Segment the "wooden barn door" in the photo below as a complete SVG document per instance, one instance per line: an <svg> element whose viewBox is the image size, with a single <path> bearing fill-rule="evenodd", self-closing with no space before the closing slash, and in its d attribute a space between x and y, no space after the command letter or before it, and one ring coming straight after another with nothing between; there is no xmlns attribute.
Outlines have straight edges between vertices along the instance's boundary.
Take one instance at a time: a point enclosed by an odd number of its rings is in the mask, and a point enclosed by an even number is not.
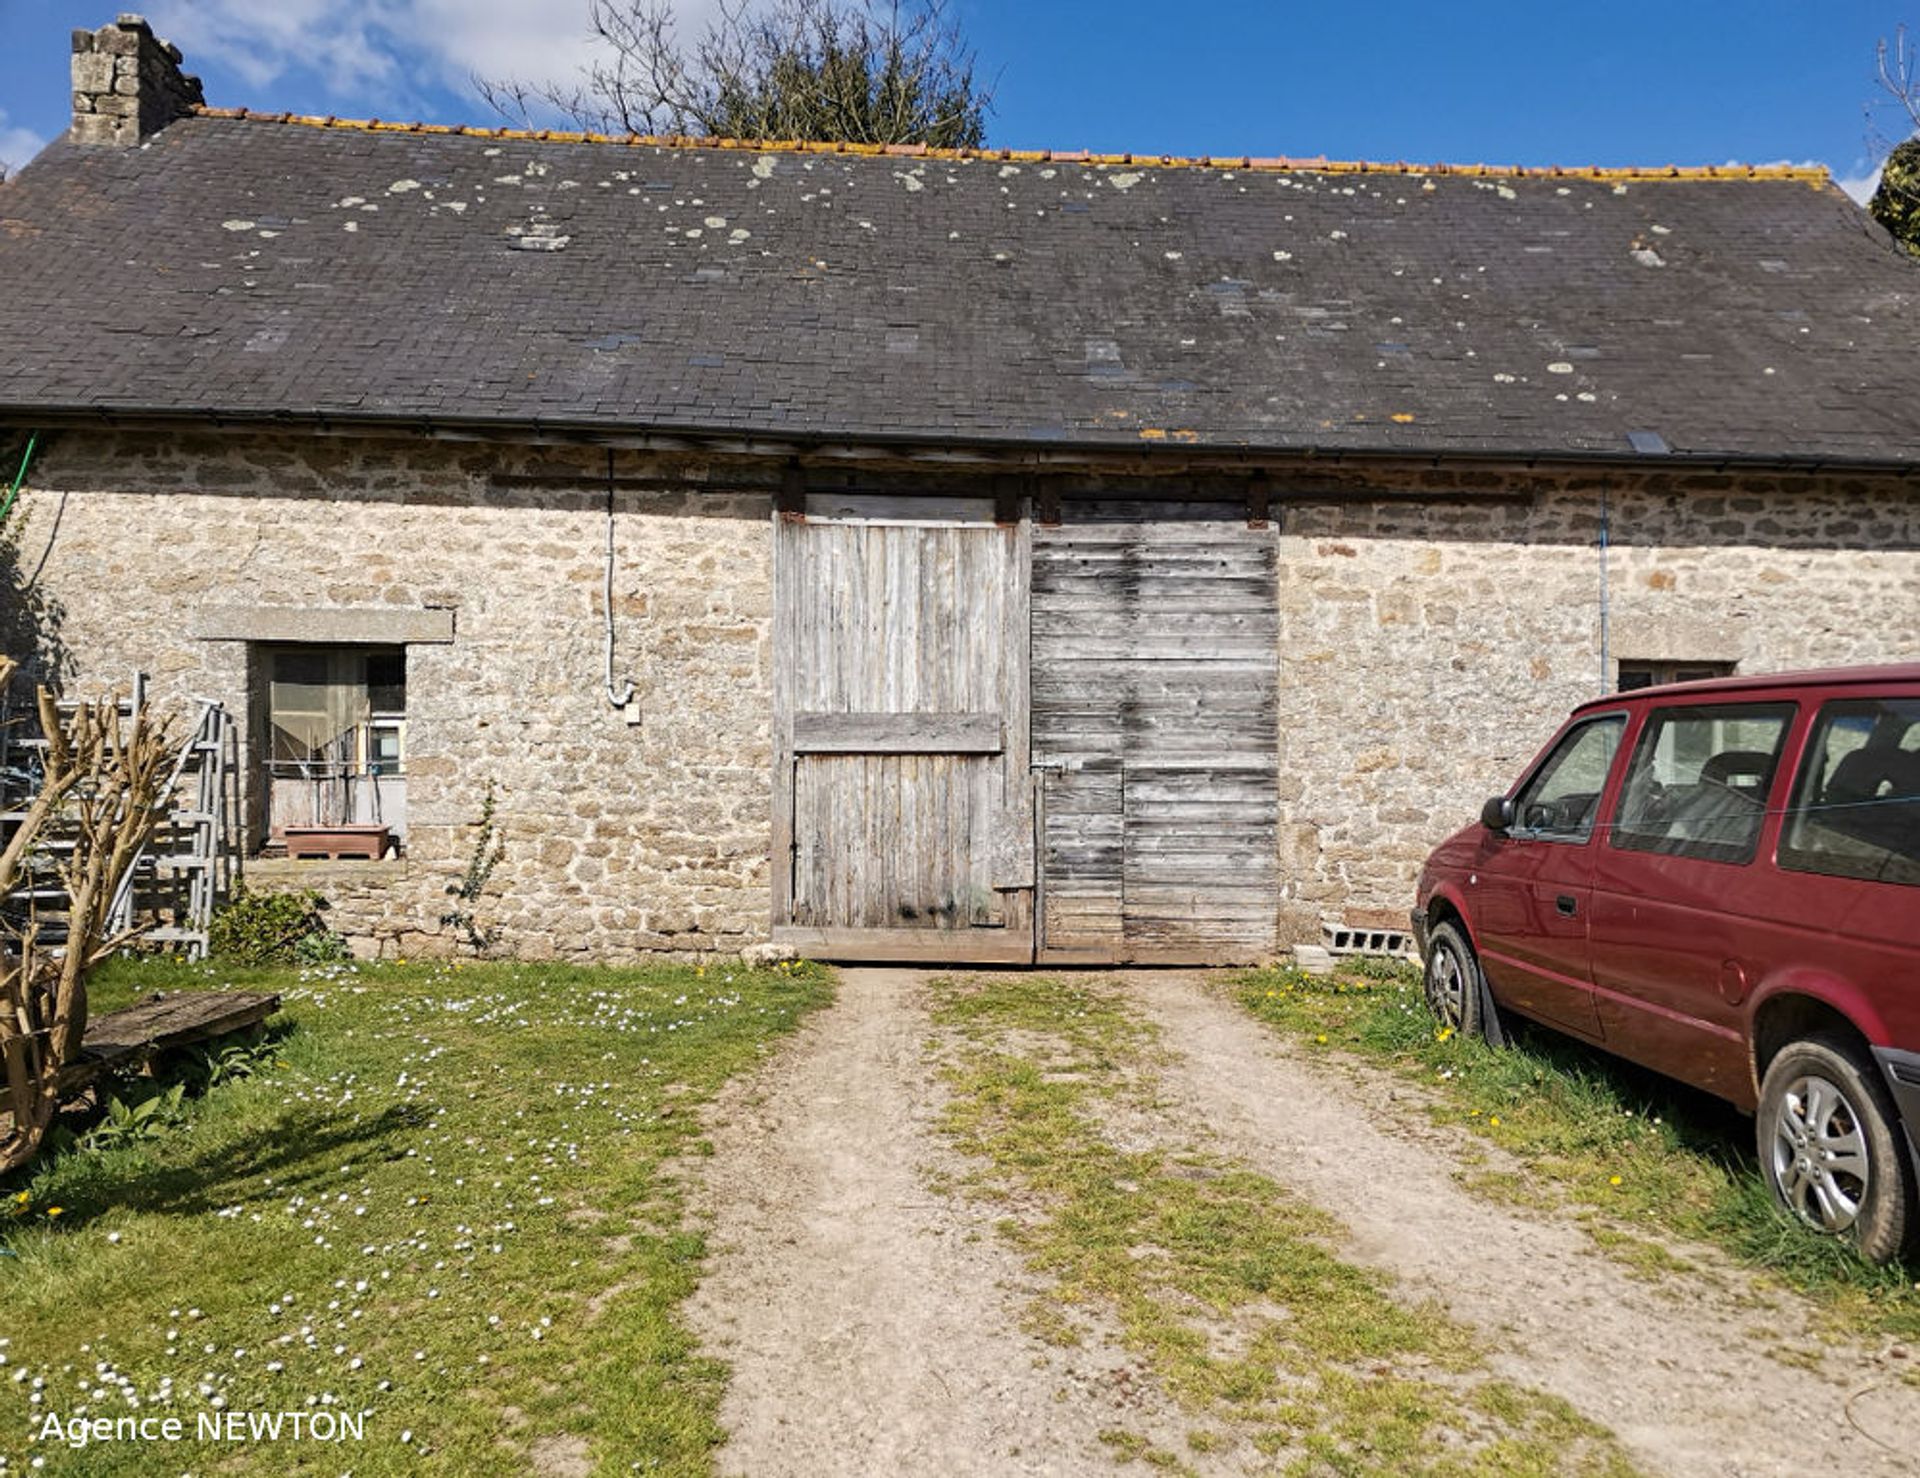
<svg viewBox="0 0 1920 1478"><path fill-rule="evenodd" d="M1022 520L997 521L993 500L810 497L776 524L774 939L814 956L843 959L1025 962L1033 953L1034 829L1027 701L1028 543Z"/></svg>
<svg viewBox="0 0 1920 1478"><path fill-rule="evenodd" d="M1042 832L1039 959L1064 962L1221 963L1257 960L1273 951L1277 917L1276 858L1277 620L1275 550L1270 532L1249 527L1246 505L1105 503L1064 503L1059 524L1035 526L1031 591L1033 743Z"/></svg>

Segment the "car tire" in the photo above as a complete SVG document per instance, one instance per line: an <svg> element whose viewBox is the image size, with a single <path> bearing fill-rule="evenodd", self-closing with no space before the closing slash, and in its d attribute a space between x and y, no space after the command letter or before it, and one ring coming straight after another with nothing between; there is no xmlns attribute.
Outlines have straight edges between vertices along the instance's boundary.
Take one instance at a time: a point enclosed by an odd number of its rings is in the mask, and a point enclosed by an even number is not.
<svg viewBox="0 0 1920 1478"><path fill-rule="evenodd" d="M1772 1059L1765 1074L1756 1119L1756 1139L1761 1169L1777 1202L1807 1226L1851 1241L1865 1260L1879 1265L1899 1257L1913 1241L1917 1227L1915 1173L1893 1105L1871 1062L1854 1046L1838 1038L1819 1036L1791 1042Z"/></svg>
<svg viewBox="0 0 1920 1478"><path fill-rule="evenodd" d="M1422 987L1428 1007L1442 1027L1449 1027L1463 1036L1486 1035L1488 999L1477 956L1460 927L1450 921L1434 926L1429 936Z"/></svg>

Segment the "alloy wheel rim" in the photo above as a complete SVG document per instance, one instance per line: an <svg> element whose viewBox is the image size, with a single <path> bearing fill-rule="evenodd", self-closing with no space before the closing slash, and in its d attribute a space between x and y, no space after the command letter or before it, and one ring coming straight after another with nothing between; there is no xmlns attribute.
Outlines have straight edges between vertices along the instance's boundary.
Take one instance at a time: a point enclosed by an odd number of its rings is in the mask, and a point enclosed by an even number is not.
<svg viewBox="0 0 1920 1478"><path fill-rule="evenodd" d="M1845 1232L1855 1225L1872 1183L1867 1147L1859 1116L1843 1089L1818 1073L1798 1076L1787 1086L1773 1121L1770 1156L1773 1179L1785 1204L1801 1219L1826 1232Z"/></svg>
<svg viewBox="0 0 1920 1478"><path fill-rule="evenodd" d="M1462 962L1453 949L1443 947L1435 951L1427 978L1427 996L1430 1007L1445 1026L1458 1028L1463 1018L1465 1001L1465 972Z"/></svg>

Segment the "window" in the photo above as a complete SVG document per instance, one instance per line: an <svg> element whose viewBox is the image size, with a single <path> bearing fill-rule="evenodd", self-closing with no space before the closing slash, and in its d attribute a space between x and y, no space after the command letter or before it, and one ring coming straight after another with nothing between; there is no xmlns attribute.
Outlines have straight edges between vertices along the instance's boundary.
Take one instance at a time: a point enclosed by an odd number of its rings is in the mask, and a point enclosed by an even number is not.
<svg viewBox="0 0 1920 1478"><path fill-rule="evenodd" d="M1790 704L1656 708L1649 717L1627 773L1613 833L1614 847L1738 864L1752 861L1781 748L1795 710Z"/></svg>
<svg viewBox="0 0 1920 1478"><path fill-rule="evenodd" d="M1794 792L1777 860L1783 869L1920 886L1920 699L1864 699L1829 703L1822 709L1811 736Z"/></svg>
<svg viewBox="0 0 1920 1478"><path fill-rule="evenodd" d="M1621 660L1618 665L1617 691L1627 692L1670 683L1694 681L1732 675L1734 664L1723 662L1657 662Z"/></svg>
<svg viewBox="0 0 1920 1478"><path fill-rule="evenodd" d="M270 838L282 834L287 826L385 825L397 836L405 831L406 664L404 648L291 646L263 648L260 655L264 694L267 831Z"/></svg>
<svg viewBox="0 0 1920 1478"><path fill-rule="evenodd" d="M1515 798L1515 830L1538 840L1584 843L1591 835L1599 801L1624 729L1625 715L1607 715L1582 724L1564 737Z"/></svg>

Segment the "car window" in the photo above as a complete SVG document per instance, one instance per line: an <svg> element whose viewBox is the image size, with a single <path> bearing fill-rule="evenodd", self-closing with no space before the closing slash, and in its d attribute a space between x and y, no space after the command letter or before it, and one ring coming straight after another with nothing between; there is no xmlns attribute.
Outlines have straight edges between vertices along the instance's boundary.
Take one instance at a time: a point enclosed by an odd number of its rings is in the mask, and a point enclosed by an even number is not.
<svg viewBox="0 0 1920 1478"><path fill-rule="evenodd" d="M1614 847L1730 863L1749 863L1756 848L1781 749L1794 712L1792 704L1729 705L1656 709L1650 714L1627 773L1611 837Z"/></svg>
<svg viewBox="0 0 1920 1478"><path fill-rule="evenodd" d="M1836 701L1823 707L1813 729L1792 798L1778 856L1780 867L1791 870L1920 886L1920 698Z"/></svg>
<svg viewBox="0 0 1920 1478"><path fill-rule="evenodd" d="M1591 720L1568 732L1515 798L1515 832L1525 833L1533 839L1576 843L1585 842L1591 835L1601 796L1625 727L1625 715L1614 714Z"/></svg>

